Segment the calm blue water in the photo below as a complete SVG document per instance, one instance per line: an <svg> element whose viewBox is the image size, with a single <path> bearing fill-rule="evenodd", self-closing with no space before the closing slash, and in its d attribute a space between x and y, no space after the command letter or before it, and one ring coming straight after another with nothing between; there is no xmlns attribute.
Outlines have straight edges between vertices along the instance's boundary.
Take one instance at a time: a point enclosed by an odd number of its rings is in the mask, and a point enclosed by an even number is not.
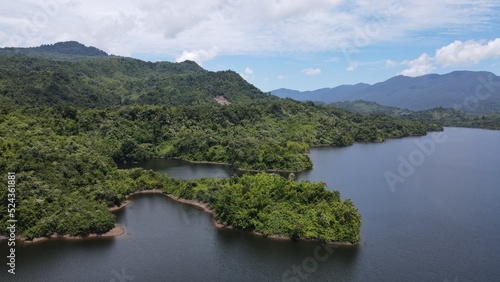
<svg viewBox="0 0 500 282"><path fill-rule="evenodd" d="M500 168L500 131L446 128L444 142L434 142L431 136L391 140L381 144L357 144L344 148L318 148L311 151L314 169L297 175L298 179L326 182L329 188L339 190L343 198L351 198L361 212L363 220L361 244L355 248L325 249L317 243L277 241L254 236L248 233L213 228L209 215L195 208L174 202L161 195L142 195L133 198L132 204L118 214L118 221L127 231L126 235L113 239L94 239L75 241L54 240L18 247L18 267L15 279L6 273L8 267L3 267L0 273L0 281L451 281L500 281ZM234 172L227 166L193 165L173 160L157 160L140 165L161 171L175 177L229 176ZM384 175L393 173L400 180L391 188ZM397 169L406 160L413 169L405 167L402 174ZM2 243L0 254L7 254L7 245ZM428 146L421 149L416 142L424 143Z"/></svg>

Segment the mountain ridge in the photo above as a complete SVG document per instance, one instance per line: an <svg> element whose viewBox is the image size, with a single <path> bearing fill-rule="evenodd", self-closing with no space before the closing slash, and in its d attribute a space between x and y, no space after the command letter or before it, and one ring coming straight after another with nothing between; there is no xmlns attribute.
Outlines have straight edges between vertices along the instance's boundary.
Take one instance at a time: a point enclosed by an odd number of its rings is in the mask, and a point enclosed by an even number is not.
<svg viewBox="0 0 500 282"><path fill-rule="evenodd" d="M378 103L382 105L408 109L416 111L440 107L460 109L464 112L481 114L486 113L500 112L500 77L491 72L481 71L456 71L445 74L430 74L418 77L410 77L399 75L371 85L362 83L353 85L343 85L332 88L323 88L311 91L299 91L280 88L270 92L282 98L287 97L303 101L308 100L327 103L349 101L364 100Z"/></svg>
<svg viewBox="0 0 500 282"><path fill-rule="evenodd" d="M272 99L270 95L261 91L246 81L238 74L232 70L213 72L204 69L193 61L175 62L148 62L137 59L110 55L94 47L88 47L75 41L70 41L28 48L0 48L0 103L8 105L24 105L28 104L49 105L61 104L82 107L101 107L140 104L165 104L174 106L200 104L217 104L216 97L223 97L230 103L249 101L253 99Z"/></svg>
<svg viewBox="0 0 500 282"><path fill-rule="evenodd" d="M110 55L104 51L92 46L87 46L76 41L66 41L62 42L58 42L53 44L44 44L40 46L22 48L24 47L10 47L0 48L0 55L21 56L26 56L36 58L43 58L52 60L71 61L94 59L100 59L112 57L117 57L113 55Z"/></svg>

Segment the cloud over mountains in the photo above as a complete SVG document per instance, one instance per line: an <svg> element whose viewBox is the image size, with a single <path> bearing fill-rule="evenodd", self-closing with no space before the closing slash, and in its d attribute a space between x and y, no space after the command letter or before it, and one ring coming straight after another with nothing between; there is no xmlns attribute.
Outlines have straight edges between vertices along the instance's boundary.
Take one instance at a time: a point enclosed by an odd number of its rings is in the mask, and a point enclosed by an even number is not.
<svg viewBox="0 0 500 282"><path fill-rule="evenodd" d="M400 74L414 77L424 75L430 73L436 68L435 65L440 65L446 67L460 65L467 65L476 64L484 60L497 58L500 57L500 38L495 39L487 42L471 40L464 42L458 40L448 45L436 50L434 57L430 57L428 54L424 53L418 58L414 60L404 61L400 64L406 65L409 67L401 72Z"/></svg>
<svg viewBox="0 0 500 282"><path fill-rule="evenodd" d="M144 1L122 0L101 1L91 0L78 2L69 0L29 0L21 2L11 1L4 3L0 12L0 23L2 27L0 34L1 47L10 46L35 46L45 43L69 40L77 40L118 55L130 55L136 53L162 54L172 56L179 60L190 59L201 63L219 55L292 53L301 52L340 51L351 48L357 48L383 41L391 41L419 32L445 26L451 32L465 27L481 29L493 17L499 4L493 0L471 1L428 0L418 1L405 0L390 2L379 0L370 1L314 0L271 0L238 1L234 0L190 1L172 0L166 1L154 0ZM436 64L451 64L457 61L462 61L471 42L460 42L441 51L436 58ZM489 52L498 47L498 42L494 41ZM464 10L464 4L475 8ZM470 60L481 60L479 56ZM463 48L457 54L457 48Z"/></svg>

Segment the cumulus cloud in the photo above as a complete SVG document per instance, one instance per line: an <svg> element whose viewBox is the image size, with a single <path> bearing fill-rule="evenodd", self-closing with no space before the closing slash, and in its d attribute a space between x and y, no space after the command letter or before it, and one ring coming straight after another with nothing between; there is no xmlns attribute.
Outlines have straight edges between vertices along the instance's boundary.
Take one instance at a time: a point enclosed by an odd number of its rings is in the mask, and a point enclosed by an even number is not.
<svg viewBox="0 0 500 282"><path fill-rule="evenodd" d="M246 67L243 74L240 74L244 79L249 80L249 79L254 77L254 73L253 69L252 69L248 67Z"/></svg>
<svg viewBox="0 0 500 282"><path fill-rule="evenodd" d="M333 0L262 0L246 1L224 0L200 1L166 0L111 0L107 1L95 0L80 1L60 0L25 0L21 1L4 1L0 12L1 48L7 45L32 46L64 40L77 40L87 45L92 45L117 55L128 55L137 53L175 57L179 59L190 58L200 63L219 55L266 54L329 51L342 51L349 47L358 48L383 41L393 41L416 32L438 29L448 31L477 28L491 25L491 21L495 20L500 3L495 0L483 0L474 2L473 9L464 8L463 4L470 4L470 0L423 0L419 1L405 0L396 1L399 5L391 5L385 0L355 0L351 1ZM218 46L217 53L211 50L212 46Z"/></svg>
<svg viewBox="0 0 500 282"><path fill-rule="evenodd" d="M349 63L349 65L346 70L348 71L352 71L356 70L359 66L360 65L359 62L355 61L353 61Z"/></svg>
<svg viewBox="0 0 500 282"><path fill-rule="evenodd" d="M484 60L500 57L500 37L483 44L480 42L472 40L464 42L458 40L448 45L441 48L436 51L435 59L436 63L445 66L472 64L476 64Z"/></svg>
<svg viewBox="0 0 500 282"><path fill-rule="evenodd" d="M302 73L307 75L312 76L320 75L321 73L321 69L317 68L306 68L301 71Z"/></svg>
<svg viewBox="0 0 500 282"><path fill-rule="evenodd" d="M399 63L395 61L389 59L389 60L386 61L386 68L391 69L389 68L393 68L399 65Z"/></svg>
<svg viewBox="0 0 500 282"><path fill-rule="evenodd" d="M217 55L217 51L215 47L212 49L207 51L207 50L202 49L191 51L183 51L183 52L180 57L176 58L176 62L182 62L188 60L195 61L198 65L202 66L203 61L211 60L212 59Z"/></svg>
<svg viewBox="0 0 500 282"><path fill-rule="evenodd" d="M407 61L403 61L402 64L407 66L410 67L406 69L399 73L401 74L401 75L413 77L420 76L427 74L435 70L435 68L432 63L432 59L428 54L424 53L420 56L420 57L414 60Z"/></svg>
<svg viewBox="0 0 500 282"><path fill-rule="evenodd" d="M246 67L245 70L245 74L248 75L253 75L254 73L253 69L252 69L248 67Z"/></svg>
<svg viewBox="0 0 500 282"><path fill-rule="evenodd" d="M488 41L488 42L471 40L463 42L458 40L446 46L437 49L434 57L430 57L428 54L424 53L418 58L414 60L406 60L400 63L395 62L387 59L386 66L388 68L394 67L400 64L408 66L408 68L399 73L408 76L419 76L427 74L435 70L437 65L445 67L460 65L476 64L482 61L500 57L500 38Z"/></svg>

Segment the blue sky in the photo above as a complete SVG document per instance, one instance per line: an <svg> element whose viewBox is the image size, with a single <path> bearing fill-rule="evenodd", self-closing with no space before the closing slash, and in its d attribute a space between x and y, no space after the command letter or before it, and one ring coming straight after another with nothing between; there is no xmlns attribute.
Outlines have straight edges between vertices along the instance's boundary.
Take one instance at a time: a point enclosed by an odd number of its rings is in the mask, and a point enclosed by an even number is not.
<svg viewBox="0 0 500 282"><path fill-rule="evenodd" d="M456 70L486 70L500 75L500 0L401 0L397 1L367 0L205 0L201 1L167 0L89 0L85 1L63 0L25 0L4 2L0 11L0 47L15 46L28 47L70 40L76 40L86 45L97 47L109 53L152 61L171 61L194 60L208 70L214 71L231 69L241 74L244 78L264 91L282 88L308 90L362 82L373 84L397 75L417 76L429 73L446 73Z"/></svg>

